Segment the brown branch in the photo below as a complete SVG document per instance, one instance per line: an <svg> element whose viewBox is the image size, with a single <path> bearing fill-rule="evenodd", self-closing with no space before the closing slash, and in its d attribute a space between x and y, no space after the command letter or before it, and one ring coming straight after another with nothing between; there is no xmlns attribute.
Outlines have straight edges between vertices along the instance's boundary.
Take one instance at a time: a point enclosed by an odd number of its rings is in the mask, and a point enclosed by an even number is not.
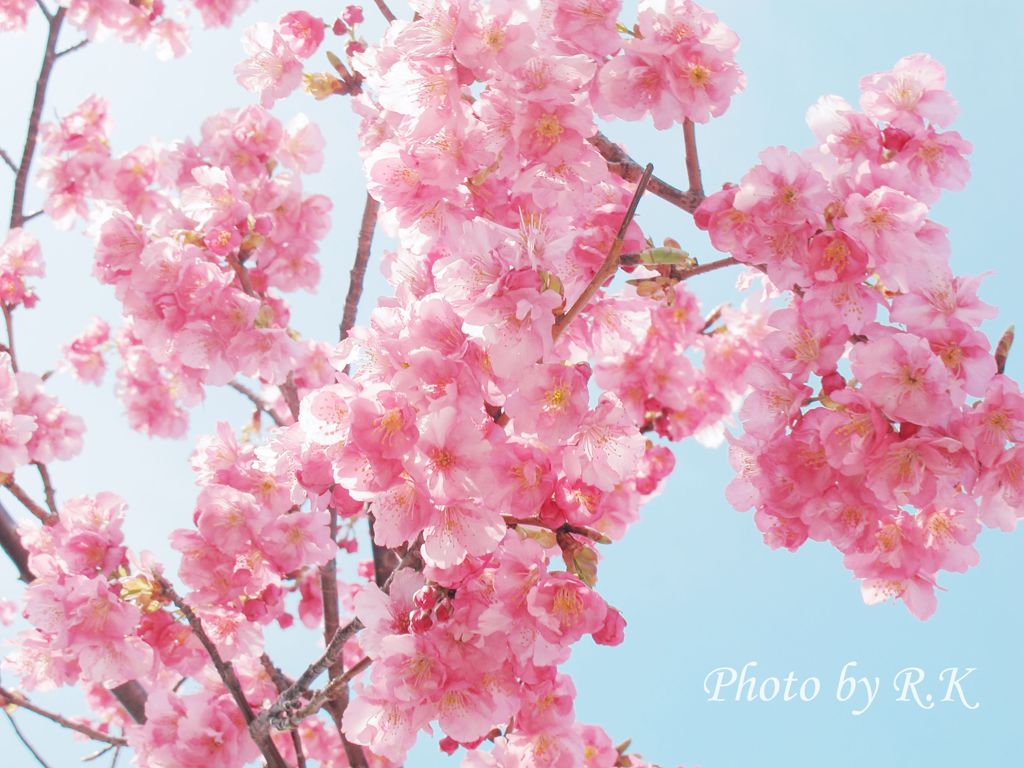
<svg viewBox="0 0 1024 768"><path fill-rule="evenodd" d="M503 515L503 519L509 528L514 528L521 525L543 528L556 533L569 533L586 537L597 543L608 544L612 541L606 535L595 529L584 526L580 526L567 523L553 529L539 518L518 519L510 515Z"/></svg>
<svg viewBox="0 0 1024 768"><path fill-rule="evenodd" d="M395 21L397 17L393 13L388 6L385 0L374 0L376 5L389 24Z"/></svg>
<svg viewBox="0 0 1024 768"><path fill-rule="evenodd" d="M43 523L48 524L54 522L54 516L35 502L14 480L13 476L9 476L3 484L11 493L23 506Z"/></svg>
<svg viewBox="0 0 1024 768"><path fill-rule="evenodd" d="M118 700L135 722L141 724L146 722L146 715L145 711L148 695L145 688L134 679L110 689L110 693Z"/></svg>
<svg viewBox="0 0 1024 768"><path fill-rule="evenodd" d="M237 705L249 727L250 734L271 768L288 768L265 728L257 726L256 717L245 695L231 663L224 660L216 646L205 631L201 621L189 604L178 594L170 583L164 577L158 577L157 581L162 591L183 614L192 631L207 652L220 678Z"/></svg>
<svg viewBox="0 0 1024 768"><path fill-rule="evenodd" d="M21 731L13 717L6 709L2 709L4 713L11 725L17 737L31 754L36 761L44 768L50 768L49 764L44 760L34 748Z"/></svg>
<svg viewBox="0 0 1024 768"><path fill-rule="evenodd" d="M77 732L94 740L125 747L128 743L122 738L110 735L68 719L58 714L51 712L31 703L28 699L17 693L8 691L0 686L0 707L11 705L27 710L43 717L63 727Z"/></svg>
<svg viewBox="0 0 1024 768"><path fill-rule="evenodd" d="M688 194L698 205L705 198L695 136L695 126L692 120L686 118L683 125L685 154L685 162L689 184Z"/></svg>
<svg viewBox="0 0 1024 768"><path fill-rule="evenodd" d="M635 182L642 177L644 168L619 146L599 131L589 141L607 161L609 169L627 181ZM652 175L648 187L651 193L677 207L692 214L703 198L698 199L689 192L685 192Z"/></svg>
<svg viewBox="0 0 1024 768"><path fill-rule="evenodd" d="M18 170L17 166L13 160L6 151L0 148L0 157L7 166L17 175Z"/></svg>
<svg viewBox="0 0 1024 768"><path fill-rule="evenodd" d="M46 465L41 462L33 462L38 470L43 487L46 503L52 514L56 516L59 512L57 507L55 493L49 471Z"/></svg>
<svg viewBox="0 0 1024 768"><path fill-rule="evenodd" d="M286 380L283 384L279 385L279 389L289 409L294 421L298 422L300 410L300 403L296 385L294 381L294 371L290 371L287 376Z"/></svg>
<svg viewBox="0 0 1024 768"><path fill-rule="evenodd" d="M361 296L373 239L376 221L380 206L379 202L367 193L365 205L358 236L356 255L350 274L350 280L340 327L339 341L344 341L349 332L354 325Z"/></svg>
<svg viewBox="0 0 1024 768"><path fill-rule="evenodd" d="M42 63L36 85L23 151L15 181L10 222L10 229L21 227L25 220L24 205L28 178L37 143L40 123L48 85L53 67L57 59L56 48L61 27L67 10L61 6L52 17L40 2L40 5L48 19L49 30Z"/></svg>
<svg viewBox="0 0 1024 768"><path fill-rule="evenodd" d="M267 672L277 689L279 694L283 693L287 689L289 682L280 669L276 667L267 654L263 653L260 659L262 665ZM299 734L297 730L291 730L291 737L296 756L297 768L306 768L306 761L302 742Z"/></svg>
<svg viewBox="0 0 1024 768"><path fill-rule="evenodd" d="M236 381L230 381L228 386L237 391L251 401L258 411L266 414L278 426L285 426L284 421L275 413L273 409L264 402L258 395L245 385Z"/></svg>
<svg viewBox="0 0 1024 768"><path fill-rule="evenodd" d="M252 285L248 271L236 256L229 254L226 258L227 263L233 270L238 278L244 292L248 295L255 298L260 298Z"/></svg>
<svg viewBox="0 0 1024 768"><path fill-rule="evenodd" d="M740 263L733 257L726 257L718 260L695 266L689 269L683 270L681 279L685 280L698 275L714 271Z"/></svg>
<svg viewBox="0 0 1024 768"><path fill-rule="evenodd" d="M377 544L374 537L374 516L368 509L367 513L373 558L375 583L382 588L388 583L392 575L399 565L400 561L396 553L392 550Z"/></svg>
<svg viewBox="0 0 1024 768"><path fill-rule="evenodd" d="M12 309L5 303L1 303L0 308L2 311L5 323L8 342L7 345L7 351L10 357L12 370L16 373L18 369L14 343Z"/></svg>
<svg viewBox="0 0 1024 768"><path fill-rule="evenodd" d="M52 12L48 8L41 0L35 0L37 5L43 14L48 20L52 20L53 16Z"/></svg>
<svg viewBox="0 0 1024 768"><path fill-rule="evenodd" d="M624 239L629 226L635 214L640 201L652 177L653 165L648 164L639 180L636 190L603 264L568 311L555 322L552 331L553 337L556 341L572 321L586 306L602 285L615 274L619 267L619 259Z"/></svg>
<svg viewBox="0 0 1024 768"><path fill-rule="evenodd" d="M308 717L315 714L330 701L338 690L346 689L349 682L355 677L369 667L373 660L368 657L364 657L347 670L330 680L324 689L315 693L307 704L288 717L288 729L293 731L304 720Z"/></svg>
<svg viewBox="0 0 1024 768"><path fill-rule="evenodd" d="M72 53L84 47L89 44L90 40L86 38L77 43L57 53L55 57L60 58Z"/></svg>
<svg viewBox="0 0 1024 768"><path fill-rule="evenodd" d="M27 584L32 582L35 578L28 564L29 556L21 541L17 531L17 526L13 519L4 507L0 503L0 547L16 567L19 573L19 579Z"/></svg>

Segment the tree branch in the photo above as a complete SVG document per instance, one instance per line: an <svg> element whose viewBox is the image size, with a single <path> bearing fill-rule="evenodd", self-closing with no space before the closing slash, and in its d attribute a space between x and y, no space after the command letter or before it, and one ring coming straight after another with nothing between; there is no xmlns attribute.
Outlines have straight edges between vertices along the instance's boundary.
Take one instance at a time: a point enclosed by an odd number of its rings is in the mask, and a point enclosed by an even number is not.
<svg viewBox="0 0 1024 768"><path fill-rule="evenodd" d="M37 5L41 11L48 21L51 21L53 18L53 14L44 3L40 0L35 0Z"/></svg>
<svg viewBox="0 0 1024 768"><path fill-rule="evenodd" d="M267 672L274 684L280 694L287 689L289 683L280 669L275 666L267 654L263 653L260 660L262 665ZM299 734L297 730L291 730L291 737L296 756L297 768L306 768L306 761L302 742Z"/></svg>
<svg viewBox="0 0 1024 768"><path fill-rule="evenodd" d="M50 15L41 1L37 1L49 21L49 30L43 60L37 81L27 130L25 143L15 182L10 222L11 229L20 227L25 221L24 206L28 177L38 138L39 127L47 89L52 70L57 58L56 47L61 27L67 10L61 6L54 15Z"/></svg>
<svg viewBox="0 0 1024 768"><path fill-rule="evenodd" d="M344 341L355 322L359 303L363 290L363 286L372 244L380 203L367 193L365 205L358 236L356 255L350 274L350 281L342 318L339 328L340 341Z"/></svg>
<svg viewBox="0 0 1024 768"><path fill-rule="evenodd" d="M11 705L27 710L43 717L63 727L77 732L97 741L120 746L126 746L127 742L122 738L110 735L68 719L58 714L51 712L31 703L28 699L23 696L0 687L0 707Z"/></svg>
<svg viewBox="0 0 1024 768"><path fill-rule="evenodd" d="M141 724L146 722L146 716L145 709L148 695L144 687L134 679L110 689L111 694L118 700L135 722Z"/></svg>
<svg viewBox="0 0 1024 768"><path fill-rule="evenodd" d="M636 182L642 177L644 168L619 146L599 131L589 141L607 161L609 169L627 181ZM657 177L652 176L648 188L651 193L679 208L693 214L703 197L698 198L671 185Z"/></svg>
<svg viewBox="0 0 1024 768"><path fill-rule="evenodd" d="M89 44L90 40L86 38L77 43L57 53L55 57L60 58L72 53L84 47Z"/></svg>
<svg viewBox="0 0 1024 768"><path fill-rule="evenodd" d="M44 524L49 524L54 522L54 516L37 504L18 484L14 482L13 477L9 475L7 480L3 484L23 506Z"/></svg>
<svg viewBox="0 0 1024 768"><path fill-rule="evenodd" d="M689 184L688 194L698 205L705 198L695 136L695 126L692 120L686 118L683 125L685 154L685 162Z"/></svg>
<svg viewBox="0 0 1024 768"><path fill-rule="evenodd" d="M395 21L397 17L393 13L388 6L385 0L374 0L376 5L389 24Z"/></svg>
<svg viewBox="0 0 1024 768"><path fill-rule="evenodd" d="M38 470L43 487L46 503L50 511L54 516L58 515L58 506L57 508L55 493L47 466L41 462L33 462Z"/></svg>
<svg viewBox="0 0 1024 768"><path fill-rule="evenodd" d="M16 567L19 573L19 579L28 585L36 578L29 567L28 560L29 556L21 541L17 531L17 525L4 507L0 503L0 547Z"/></svg>
<svg viewBox="0 0 1024 768"><path fill-rule="evenodd" d="M235 381L230 381L228 386L240 393L252 402L258 411L264 413L278 426L285 426L284 421L254 392L242 383Z"/></svg>
<svg viewBox="0 0 1024 768"><path fill-rule="evenodd" d="M585 307L597 291L619 269L619 260L624 239L630 223L635 215L639 202L651 179L654 165L648 164L644 170L622 222L603 264L568 311L555 322L552 331L553 337L556 341L572 321Z"/></svg>
<svg viewBox="0 0 1024 768"><path fill-rule="evenodd" d="M313 694L308 703L289 716L287 730L293 730L306 718L317 713L322 707L330 701L339 689L347 688L348 683L355 677L371 665L372 661L369 657L364 657L346 671L330 680L324 689Z"/></svg>
<svg viewBox="0 0 1024 768"><path fill-rule="evenodd" d="M0 158L16 175L18 171L18 167L13 160L6 151L0 148Z"/></svg>
<svg viewBox="0 0 1024 768"><path fill-rule="evenodd" d="M42 768L50 768L49 764L44 760L34 748L21 731L13 717L6 709L2 709L4 713L11 725L17 737L26 748L32 755Z"/></svg>
<svg viewBox="0 0 1024 768"><path fill-rule="evenodd" d="M157 581L162 591L182 613L194 634L207 652L220 678L237 705L249 727L250 734L271 768L289 768L264 727L257 727L255 714L245 695L232 665L221 657L219 651L204 629L201 621L189 604L178 594L170 583L164 577L157 577Z"/></svg>

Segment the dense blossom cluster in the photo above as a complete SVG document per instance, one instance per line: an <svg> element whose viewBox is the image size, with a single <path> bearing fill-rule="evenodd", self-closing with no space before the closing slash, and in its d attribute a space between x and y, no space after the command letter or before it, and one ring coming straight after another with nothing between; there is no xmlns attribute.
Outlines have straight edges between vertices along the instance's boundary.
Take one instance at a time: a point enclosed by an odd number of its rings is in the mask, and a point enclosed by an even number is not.
<svg viewBox="0 0 1024 768"><path fill-rule="evenodd" d="M372 47L355 34L363 12L349 6L331 29L345 40L345 61L330 53L337 76L303 73L303 62L324 44L326 22L302 10L248 30L236 76L261 104L222 112L204 122L199 140L113 153L105 102L95 96L40 132L45 210L59 227L86 220L96 237L94 275L114 290L127 322L114 332L99 317L64 349L65 365L83 382L101 381L108 347L121 354L116 386L133 427L151 435L180 436L205 387L233 383L277 426L235 432L227 423L200 441L191 461L200 487L191 527L171 534L187 594L178 597L153 557L126 549L121 530L126 504L111 492L71 499L21 534L32 573L16 652L6 660L26 688L83 684L95 711L122 728L140 766L244 765L261 754L297 764L296 744L320 766L344 768L363 746L373 768L402 765L419 732L437 726L443 751L465 748L464 768L643 768L600 728L575 721L573 681L559 669L583 636L608 646L623 641L626 619L596 589L601 547L621 538L674 467L673 452L654 437L720 442L737 407L745 433L728 439L739 476L727 492L736 507L752 508L769 545L795 549L810 537L834 543L872 601L896 596L921 618L933 611L936 573L973 566L980 523L1011 530L1024 505L1024 395L1001 373L979 326L993 311L975 295L979 280L951 274L945 230L926 218L941 189L959 189L967 179L967 141L944 129L956 111L939 64L920 54L863 81L862 113L837 97L824 97L808 114L819 145L802 154L771 148L742 180L705 200L695 221L766 287L761 297L705 313L685 281L697 265L670 241L660 250L626 211L637 189L602 155L595 119L650 119L658 129L720 116L745 81L734 59L739 39L713 14L687 0L641 1L635 26L619 23L619 0L546 0L535 3L415 0L413 21L394 20ZM324 140L302 115L284 125L266 110L304 83L312 96L352 96L373 212L399 245L382 262L394 292L337 346L301 341L289 325L288 292L316 288L316 245L329 227L330 201L301 191L300 175L320 169ZM42 392L40 377L13 369L12 354L0 353L0 475L77 452L83 425ZM270 630L345 623L352 629L324 668L352 673L352 698L326 718L293 715L284 676L264 652ZM67 18L88 32L156 39L176 53L185 30L156 3L74 1ZM38 243L19 227L0 244L0 298L6 313L37 301L27 280L44 273ZM357 552L356 525L368 521L376 551L353 579L336 576L337 551ZM143 717L131 723L108 691L133 681L149 692ZM206 24L226 23L246 2L195 3ZM24 27L26 3L0 0L0 29ZM625 286L607 277L621 256L633 279ZM236 377L260 382L253 394Z"/></svg>
<svg viewBox="0 0 1024 768"><path fill-rule="evenodd" d="M127 43L136 43L154 47L158 58L168 59L182 55L189 50L189 26L184 20L184 14L198 11L203 27L226 27L249 6L249 0L191 0L169 4L161 0L63 0L57 5L66 21L83 32L89 40L113 37ZM19 31L25 28L29 14L36 4L35 0L1 0L0 5L0 31Z"/></svg>
<svg viewBox="0 0 1024 768"><path fill-rule="evenodd" d="M323 141L318 129L301 114L285 126L259 106L225 111L205 121L199 143L188 141L165 147L144 146L117 157L110 150L106 104L93 96L57 123L44 125L41 179L47 191L45 207L57 223L69 226L78 216L91 217L98 235L94 273L101 282L114 286L128 324L116 337L124 366L118 374L119 388L133 427L151 434L179 436L187 423L184 408L202 399L204 384L226 384L238 374L281 385L293 369L309 370L319 347L298 342L288 327L288 306L273 291L313 290L318 282L317 244L329 227L330 200L321 195L303 196L300 175L320 169ZM102 371L93 348L104 340L94 334L69 348L73 366L82 374L82 349L88 346L92 371Z"/></svg>
<svg viewBox="0 0 1024 768"><path fill-rule="evenodd" d="M900 597L914 614L924 619L935 609L936 574L941 570L962 571L979 561L973 544L982 523L1010 531L1024 512L1018 443L1024 436L1024 400L1016 383L1001 375L980 324L996 312L977 298L979 279L953 275L945 229L926 218L941 189L961 189L969 175L966 156L972 147L955 132L937 130L952 121L957 106L944 87L943 67L922 53L900 60L892 71L863 78L860 113L839 97L823 97L807 114L819 146L800 155L781 148L768 149L741 182L706 200L696 217L717 247L765 270L775 285L793 292L792 304L770 315L761 359L748 378L753 391L740 412L746 433L732 444L732 459L740 475L728 493L737 508L756 507L756 521L771 546L796 549L808 538L829 541L845 554L845 564L862 582L866 601Z"/></svg>

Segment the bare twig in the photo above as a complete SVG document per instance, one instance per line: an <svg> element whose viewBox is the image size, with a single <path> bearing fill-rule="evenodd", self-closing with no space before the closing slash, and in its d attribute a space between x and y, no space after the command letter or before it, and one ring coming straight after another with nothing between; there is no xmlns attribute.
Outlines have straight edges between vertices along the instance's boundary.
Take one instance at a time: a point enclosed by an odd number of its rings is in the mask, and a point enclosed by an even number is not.
<svg viewBox="0 0 1024 768"><path fill-rule="evenodd" d="M53 515L58 515L55 493L52 482L47 466L41 462L33 462L38 470L43 487L47 506Z"/></svg>
<svg viewBox="0 0 1024 768"><path fill-rule="evenodd" d="M53 521L54 516L38 504L14 481L13 476L8 476L8 478L3 484L23 506L43 523L48 524Z"/></svg>
<svg viewBox="0 0 1024 768"><path fill-rule="evenodd" d="M339 341L344 341L348 333L354 325L361 296L373 239L380 203L367 193L359 232L355 259L350 274L349 287L344 306L343 316L339 327L340 333Z"/></svg>
<svg viewBox="0 0 1024 768"><path fill-rule="evenodd" d="M683 125L685 154L685 161L689 185L688 195L698 204L705 198L695 136L695 126L692 120L686 118Z"/></svg>
<svg viewBox="0 0 1024 768"><path fill-rule="evenodd" d="M383 587L389 580L399 564L399 559L394 551L376 543L374 532L375 519L371 511L367 511L369 526L369 531L372 549L375 582L378 587Z"/></svg>
<svg viewBox="0 0 1024 768"><path fill-rule="evenodd" d="M280 669L276 667L273 662L266 653L262 653L260 660L262 665L267 672L277 689L279 694L287 689L289 682ZM302 742L299 734L297 730L291 730L291 737L296 756L297 768L306 768L306 761Z"/></svg>
<svg viewBox="0 0 1024 768"><path fill-rule="evenodd" d="M300 403L296 385L294 379L294 371L290 371L287 376L286 380L283 384L279 385L279 389L289 409L294 421L298 422L300 411Z"/></svg>
<svg viewBox="0 0 1024 768"><path fill-rule="evenodd" d="M397 17L393 13L388 6L385 0L374 0L376 5L389 24L395 21Z"/></svg>
<svg viewBox="0 0 1024 768"><path fill-rule="evenodd" d="M11 367L14 372L18 372L18 367L14 343L12 309L5 303L0 303L0 309L2 311L6 328L7 337L8 341L7 346L7 351L10 357Z"/></svg>
<svg viewBox="0 0 1024 768"><path fill-rule="evenodd" d="M598 543L607 544L612 542L606 535L595 529L566 523L556 528L552 528L539 518L518 519L510 515L503 515L503 519L509 528L514 528L521 525L548 529L556 533L569 533L586 537Z"/></svg>
<svg viewBox="0 0 1024 768"><path fill-rule="evenodd" d="M278 426L285 426L285 424L272 408L265 403L258 395L242 383L235 381L230 381L228 386L237 391L251 401L258 411L265 414Z"/></svg>
<svg viewBox="0 0 1024 768"><path fill-rule="evenodd" d="M111 751L120 748L112 744L104 747L93 753L82 758L82 762L88 762L95 761Z"/></svg>
<svg viewBox="0 0 1024 768"><path fill-rule="evenodd" d="M26 748L32 755L42 768L50 768L49 764L44 760L34 748L21 731L18 726L12 715L4 709L4 713L11 725L17 737Z"/></svg>
<svg viewBox="0 0 1024 768"><path fill-rule="evenodd" d="M53 19L53 14L45 4L40 0L36 0L36 4L39 8L48 21Z"/></svg>
<svg viewBox="0 0 1024 768"><path fill-rule="evenodd" d="M5 707L11 704L41 716L52 721L63 727L77 732L84 735L93 740L111 744L124 746L128 743L122 738L110 735L68 719L58 714L51 712L31 703L28 699L18 693L12 692L0 687L0 706Z"/></svg>
<svg viewBox="0 0 1024 768"><path fill-rule="evenodd" d="M0 148L0 157L7 166L17 175L18 170L18 166L9 155L6 151Z"/></svg>
<svg viewBox="0 0 1024 768"><path fill-rule="evenodd" d="M56 54L57 58L60 58L76 51L86 46L90 42L88 38L85 38L77 43L61 51Z"/></svg>
<svg viewBox="0 0 1024 768"><path fill-rule="evenodd" d="M0 547L16 567L19 573L19 579L27 584L36 579L29 567L27 551L22 544L18 534L16 524L4 507L0 503Z"/></svg>
<svg viewBox="0 0 1024 768"><path fill-rule="evenodd" d="M40 0L36 0L48 19L49 27L43 60L37 80L26 136L25 143L15 182L10 223L12 229L20 227L25 222L24 205L28 178L38 138L39 128L48 85L54 64L57 58L56 47L61 27L67 10L61 7L51 16Z"/></svg>
<svg viewBox="0 0 1024 768"><path fill-rule="evenodd" d="M22 224L28 223L30 221L38 217L43 215L45 211L41 209L37 210L24 216L22 220Z"/></svg>
<svg viewBox="0 0 1024 768"><path fill-rule="evenodd" d="M256 723L256 717L246 697L231 663L224 660L216 646L205 631L201 621L189 604L179 595L170 583L162 577L158 577L158 583L162 591L183 614L193 633L207 652L220 678L241 712L249 728L250 734L271 768L288 768L283 758L264 727L259 727Z"/></svg>
<svg viewBox="0 0 1024 768"><path fill-rule="evenodd" d="M642 177L644 168L619 146L599 131L589 141L607 161L609 169L626 180L634 182ZM648 187L651 193L677 207L690 213L695 210L703 198L698 199L689 193L685 192L652 175Z"/></svg>
<svg viewBox="0 0 1024 768"><path fill-rule="evenodd" d="M331 700L335 692L340 689L345 688L352 679L369 667L373 660L368 657L364 657L345 672L330 680L324 689L315 693L307 704L299 709L289 717L288 729L294 729L306 718L315 714L326 704Z"/></svg>
<svg viewBox="0 0 1024 768"><path fill-rule="evenodd" d="M650 181L654 167L649 163L639 180L636 190L603 264L567 312L560 317L554 324L552 331L553 337L556 341L572 321L586 306L599 289L619 269L619 258L627 230L636 212L638 204Z"/></svg>

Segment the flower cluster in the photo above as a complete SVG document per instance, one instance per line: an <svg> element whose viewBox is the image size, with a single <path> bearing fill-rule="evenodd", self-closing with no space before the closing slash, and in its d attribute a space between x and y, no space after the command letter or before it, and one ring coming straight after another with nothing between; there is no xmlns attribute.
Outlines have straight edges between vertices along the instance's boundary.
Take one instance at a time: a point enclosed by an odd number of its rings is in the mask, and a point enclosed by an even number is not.
<svg viewBox="0 0 1024 768"><path fill-rule="evenodd" d="M273 291L313 290L318 282L317 244L329 227L330 202L321 195L303 196L299 175L320 169L323 143L319 130L300 114L286 126L260 107L225 111L205 121L199 143L183 142L167 147L141 147L116 158L110 152L105 102L93 96L59 122L45 127L42 179L47 190L46 209L58 221L70 225L76 216L93 216L98 234L94 272L100 281L114 286L128 322L117 338L125 366L118 379L134 427L155 435L181 435L185 424L183 407L202 399L203 384L225 384L240 373L278 386L311 355L310 348L296 341L288 326L288 306Z"/></svg>
<svg viewBox="0 0 1024 768"><path fill-rule="evenodd" d="M159 59L168 59L180 56L189 50L189 26L180 19L181 12L197 10L205 28L229 26L235 17L245 11L249 5L249 0L191 0L187 2L168 4L161 0L64 0L59 3L62 20L82 31L89 40L114 37L126 43L135 43L154 47ZM29 14L36 3L31 0L1 0L0 5L0 32L24 30Z"/></svg>
<svg viewBox="0 0 1024 768"><path fill-rule="evenodd" d="M797 549L808 537L833 543L862 585L866 601L899 597L922 619L934 611L936 576L940 570L962 571L979 561L973 543L982 523L1010 530L1024 512L1017 443L1023 435L1024 401L1016 384L1002 375L979 325L996 312L977 298L978 278L956 277L950 270L946 231L926 217L942 189L961 189L967 178L970 145L955 132L937 130L953 119L957 107L945 88L942 66L920 53L900 60L892 71L863 78L860 113L838 97L824 97L807 114L819 145L801 156L782 148L769 149L740 183L707 199L696 216L717 247L765 271L775 285L793 292L791 305L770 315L761 359L748 378L753 391L740 412L746 434L732 443L732 458L739 475L728 491L737 508L756 507L756 521L771 546Z"/></svg>
<svg viewBox="0 0 1024 768"><path fill-rule="evenodd" d="M84 424L80 418L70 413L55 399L44 392L42 379L37 375L23 371L15 372L12 368L10 354L0 352L0 474L11 475L17 468L33 462L46 463L56 459L69 460L81 450Z"/></svg>

